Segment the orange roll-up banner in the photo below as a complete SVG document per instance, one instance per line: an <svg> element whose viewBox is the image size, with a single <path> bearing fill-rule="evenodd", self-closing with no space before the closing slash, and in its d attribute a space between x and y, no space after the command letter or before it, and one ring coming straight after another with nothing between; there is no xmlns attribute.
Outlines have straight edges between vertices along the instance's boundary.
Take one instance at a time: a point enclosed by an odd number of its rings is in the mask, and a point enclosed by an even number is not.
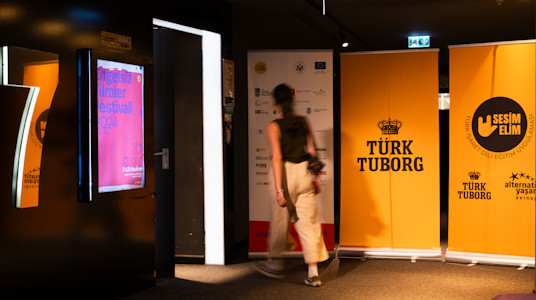
<svg viewBox="0 0 536 300"><path fill-rule="evenodd" d="M438 63L438 49L351 53L341 55L341 179L340 248L348 250L411 253L419 252L423 255L440 256L439 159Z"/></svg>
<svg viewBox="0 0 536 300"><path fill-rule="evenodd" d="M28 64L24 66L23 84L27 86L36 86L40 88L33 114L31 117L31 123L24 161L24 173L22 190L19 208L38 207L39 193L39 188L41 164L42 150L49 110L56 90L59 82L59 63L58 61L44 63Z"/></svg>
<svg viewBox="0 0 536 300"><path fill-rule="evenodd" d="M453 260L466 258L472 261L490 260L498 263L512 261L512 255L521 258L520 264L534 264L535 237L534 208L535 192L535 148L534 144L535 98L535 41L519 41L515 42L453 46L449 47L450 65L450 161L449 190L449 234L447 258Z"/></svg>

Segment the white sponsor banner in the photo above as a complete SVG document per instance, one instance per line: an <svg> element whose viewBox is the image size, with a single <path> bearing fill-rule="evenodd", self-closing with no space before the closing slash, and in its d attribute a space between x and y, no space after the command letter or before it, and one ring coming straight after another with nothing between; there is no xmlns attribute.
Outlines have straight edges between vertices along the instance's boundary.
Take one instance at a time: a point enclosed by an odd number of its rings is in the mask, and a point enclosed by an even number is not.
<svg viewBox="0 0 536 300"><path fill-rule="evenodd" d="M275 87L282 83L289 85L294 92L296 113L307 117L314 131L314 135L318 156L326 165L320 177L322 184L322 192L318 195L320 220L323 225L329 224L332 231L334 221L333 116L333 50L306 50L302 51L248 51L248 84L249 180L250 249L252 251L251 242L257 238L265 238L266 232L256 232L254 223L258 221L262 223L270 221L269 201L274 201L275 191L270 184L272 180L270 172L270 151L266 131L267 124L278 117L274 112L272 92ZM333 240L333 232L326 232L324 236L329 249L329 240Z"/></svg>

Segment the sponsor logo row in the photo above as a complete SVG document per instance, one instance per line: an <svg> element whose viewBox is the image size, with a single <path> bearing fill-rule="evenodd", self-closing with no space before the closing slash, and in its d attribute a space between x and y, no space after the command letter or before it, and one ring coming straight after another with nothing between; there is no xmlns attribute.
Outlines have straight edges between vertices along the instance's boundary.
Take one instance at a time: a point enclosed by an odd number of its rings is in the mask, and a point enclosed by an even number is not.
<svg viewBox="0 0 536 300"><path fill-rule="evenodd" d="M510 192L514 200L535 200L536 186L534 177L525 172L512 172L511 175L506 178L503 184L503 188ZM472 171L468 173L468 180L461 183L458 189L455 193L458 199L473 200L494 200L493 192L488 187L488 182L480 181L481 173L477 171Z"/></svg>
<svg viewBox="0 0 536 300"><path fill-rule="evenodd" d="M328 95L327 91L326 90L322 88L317 88L319 89L312 89L314 90L306 89L291 89L291 92L293 96L300 95L300 99L303 96L311 95L316 96L324 96ZM269 90L262 88L254 88L254 94L256 98L265 99L265 97L271 97L273 93ZM262 100L256 99L255 104L257 106L266 105L272 103L268 100Z"/></svg>
<svg viewBox="0 0 536 300"><path fill-rule="evenodd" d="M313 73L318 74L326 74L327 68L327 61L317 61L313 62L311 66L307 63L303 61L295 61L291 66L292 70L297 74L302 74L312 71ZM266 63L262 61L255 62L254 69L255 73L262 75L270 72L270 66Z"/></svg>
<svg viewBox="0 0 536 300"><path fill-rule="evenodd" d="M308 115L319 113L324 113L331 112L331 109L325 108L314 108L308 107L305 109L305 113ZM254 112L255 115L268 115L273 114L271 115L276 115L278 114L277 111L273 110L255 109Z"/></svg>

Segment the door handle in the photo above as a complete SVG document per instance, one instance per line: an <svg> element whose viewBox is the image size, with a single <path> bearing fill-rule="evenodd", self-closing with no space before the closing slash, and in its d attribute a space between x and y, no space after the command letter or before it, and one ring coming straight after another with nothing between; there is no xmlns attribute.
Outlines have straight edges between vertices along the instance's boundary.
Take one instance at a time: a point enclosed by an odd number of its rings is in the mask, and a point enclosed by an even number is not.
<svg viewBox="0 0 536 300"><path fill-rule="evenodd" d="M154 153L155 156L162 156L162 169L169 169L169 148L162 148L162 151L160 152Z"/></svg>

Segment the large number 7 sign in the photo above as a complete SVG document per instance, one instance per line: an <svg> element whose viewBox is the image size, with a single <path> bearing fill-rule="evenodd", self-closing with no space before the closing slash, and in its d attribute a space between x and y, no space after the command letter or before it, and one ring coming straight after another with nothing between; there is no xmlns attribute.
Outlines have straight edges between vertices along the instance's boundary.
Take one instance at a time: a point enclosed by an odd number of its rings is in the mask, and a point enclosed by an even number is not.
<svg viewBox="0 0 536 300"><path fill-rule="evenodd" d="M14 157L12 192L12 206L18 208L37 207L39 198L39 185L42 150L49 109L59 82L59 60L57 54L14 47L1 47L2 65L1 84L10 87L28 89L28 95L21 116L18 132ZM12 99L3 99L3 101L12 101Z"/></svg>

